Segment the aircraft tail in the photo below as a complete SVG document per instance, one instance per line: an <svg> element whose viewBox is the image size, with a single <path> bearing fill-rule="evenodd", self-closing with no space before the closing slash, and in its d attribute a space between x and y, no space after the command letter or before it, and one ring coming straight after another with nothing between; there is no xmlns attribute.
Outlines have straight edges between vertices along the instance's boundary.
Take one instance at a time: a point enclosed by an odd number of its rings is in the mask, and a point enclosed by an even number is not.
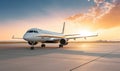
<svg viewBox="0 0 120 71"><path fill-rule="evenodd" d="M64 21L62 32L62 34L64 34L65 24L65 23Z"/></svg>

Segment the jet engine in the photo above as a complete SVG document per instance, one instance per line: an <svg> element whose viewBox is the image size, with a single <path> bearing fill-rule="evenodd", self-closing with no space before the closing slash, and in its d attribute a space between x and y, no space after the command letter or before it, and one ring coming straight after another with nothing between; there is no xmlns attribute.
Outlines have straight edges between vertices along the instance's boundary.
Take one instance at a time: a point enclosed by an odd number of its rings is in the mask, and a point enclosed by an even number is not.
<svg viewBox="0 0 120 71"><path fill-rule="evenodd" d="M66 39L61 39L60 42L60 44L65 45L69 44L68 43L68 40Z"/></svg>
<svg viewBox="0 0 120 71"><path fill-rule="evenodd" d="M31 45L35 45L39 42L28 41L28 44Z"/></svg>

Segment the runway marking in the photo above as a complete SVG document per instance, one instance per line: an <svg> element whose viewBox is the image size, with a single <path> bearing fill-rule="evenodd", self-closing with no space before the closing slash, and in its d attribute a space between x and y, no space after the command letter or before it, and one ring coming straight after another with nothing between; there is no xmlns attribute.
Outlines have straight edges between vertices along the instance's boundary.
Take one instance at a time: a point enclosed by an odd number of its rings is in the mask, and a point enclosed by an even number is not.
<svg viewBox="0 0 120 71"><path fill-rule="evenodd" d="M101 56L89 61L80 65L70 69L69 71L72 71L81 67L86 65L99 59L108 55L109 55L114 52L120 49L115 49L117 50L114 50Z"/></svg>

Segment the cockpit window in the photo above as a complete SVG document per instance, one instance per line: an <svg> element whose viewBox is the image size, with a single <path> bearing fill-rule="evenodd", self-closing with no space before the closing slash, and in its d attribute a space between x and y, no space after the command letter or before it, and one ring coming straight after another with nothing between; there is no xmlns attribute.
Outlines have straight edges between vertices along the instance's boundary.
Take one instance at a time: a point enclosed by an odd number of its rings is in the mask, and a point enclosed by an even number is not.
<svg viewBox="0 0 120 71"><path fill-rule="evenodd" d="M34 33L38 33L38 31L34 31Z"/></svg>
<svg viewBox="0 0 120 71"><path fill-rule="evenodd" d="M26 33L33 33L33 31L31 30Z"/></svg>
<svg viewBox="0 0 120 71"><path fill-rule="evenodd" d="M34 30L31 30L27 31L27 33L38 33L38 31Z"/></svg>

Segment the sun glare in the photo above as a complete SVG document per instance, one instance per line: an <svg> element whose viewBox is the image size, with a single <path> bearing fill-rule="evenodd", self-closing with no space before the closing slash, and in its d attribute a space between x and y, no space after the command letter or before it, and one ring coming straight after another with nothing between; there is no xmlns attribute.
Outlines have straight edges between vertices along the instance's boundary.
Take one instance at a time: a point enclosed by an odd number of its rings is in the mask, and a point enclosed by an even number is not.
<svg viewBox="0 0 120 71"><path fill-rule="evenodd" d="M92 34L92 32L88 30L81 30L80 33L81 36L87 36Z"/></svg>

